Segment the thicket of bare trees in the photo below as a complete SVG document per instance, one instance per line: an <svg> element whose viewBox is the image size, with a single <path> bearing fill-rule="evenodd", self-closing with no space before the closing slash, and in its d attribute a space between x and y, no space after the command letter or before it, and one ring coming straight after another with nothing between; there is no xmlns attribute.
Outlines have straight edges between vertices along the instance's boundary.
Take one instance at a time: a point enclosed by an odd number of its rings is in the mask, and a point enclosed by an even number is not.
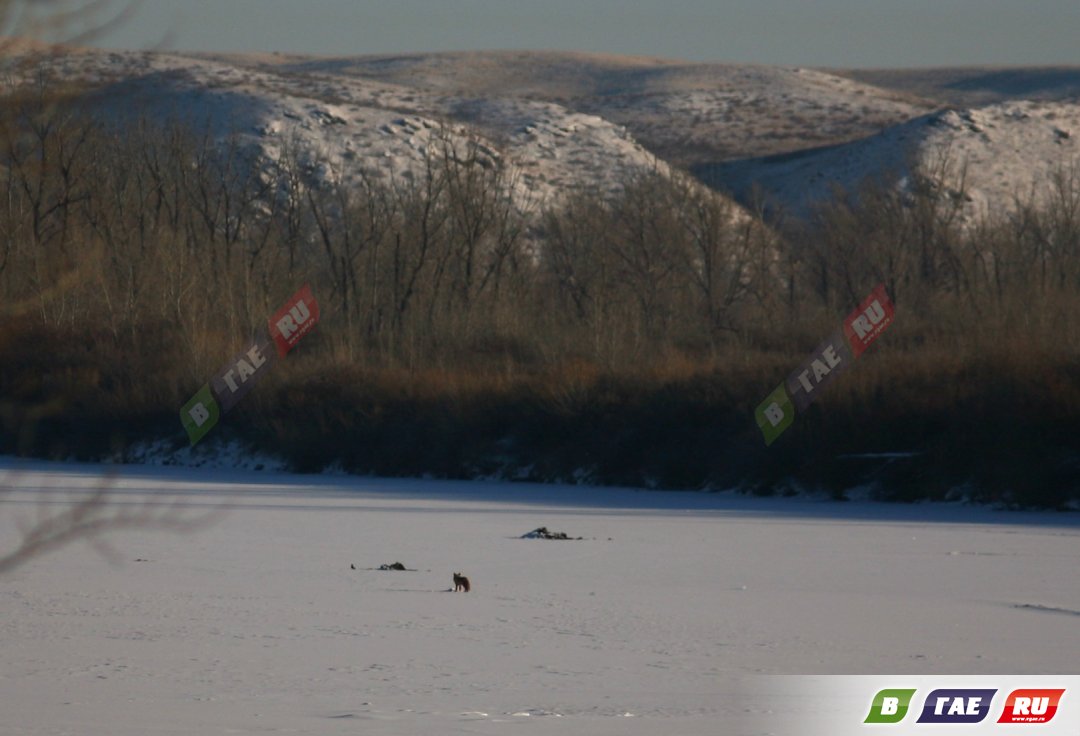
<svg viewBox="0 0 1080 736"><path fill-rule="evenodd" d="M42 325L102 330L117 338L154 325L167 330L192 353L192 376L206 370L205 354L225 349L261 322L277 299L308 279L328 308L331 340L347 360L403 361L412 367L462 354L472 347L501 345L553 361L567 354L605 362L632 359L682 343L700 350L730 339L770 290L779 242L766 226L685 177L643 173L615 197L583 191L566 206L542 211L511 196L516 186L508 170L480 156L476 143L456 144L448 136L431 148L420 171L399 177L370 172L349 180L290 144L273 158L241 146L236 138L216 143L183 126L157 126L144 122L120 129L107 127L72 105L56 106L43 85L13 98L0 117L4 203L0 218L0 287L9 303L31 304Z"/></svg>
<svg viewBox="0 0 1080 736"><path fill-rule="evenodd" d="M945 350L976 362L1004 350L1007 338L1052 361L1075 360L1080 289L1080 170L1065 165L1037 197L973 222L962 164L943 152L940 160L912 171L903 183L868 183L859 192L840 193L808 222L781 227L730 203L683 174L644 171L627 180L617 194L579 190L557 203L531 203L516 196L512 170L486 156L478 143L446 137L430 148L421 168L408 172L342 172L292 142L270 155L244 145L240 137L216 141L190 127L149 122L103 123L81 107L78 98L43 82L10 95L0 115L0 297L23 330L49 358L73 363L65 374L26 381L26 360L5 370L8 397L57 393L73 405L115 417L171 417L177 408L298 285L310 281L324 309L323 325L304 353L347 372L385 370L451 384L450 376L545 376L545 387L580 379L583 364L595 375L739 374L724 389L728 410L742 412L782 378L784 365L802 355L877 283L884 282L901 312L885 349L908 363ZM362 422L376 410L360 407L349 421ZM547 397L560 406L565 397L557 387ZM7 419L8 443L19 433Z"/></svg>
<svg viewBox="0 0 1080 736"><path fill-rule="evenodd" d="M937 161L914 170L902 187L870 181L856 193L839 193L791 243L793 250L800 240L809 246L801 253L808 291L838 312L856 301L869 283L885 282L892 297L915 319L905 319L917 328L920 340L958 347L982 339L984 346L1022 343L1027 348L1074 355L1080 325L1074 316L1080 303L1080 162L1064 161L1048 180L1019 195L1008 210L994 210L972 219L965 167L945 150Z"/></svg>

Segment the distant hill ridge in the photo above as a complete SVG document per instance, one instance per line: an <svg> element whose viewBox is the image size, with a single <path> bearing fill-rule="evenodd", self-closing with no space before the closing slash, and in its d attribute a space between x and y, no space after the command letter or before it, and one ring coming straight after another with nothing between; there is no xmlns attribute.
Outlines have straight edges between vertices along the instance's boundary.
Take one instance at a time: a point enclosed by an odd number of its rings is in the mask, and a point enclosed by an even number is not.
<svg viewBox="0 0 1080 736"><path fill-rule="evenodd" d="M965 213L973 217L1013 207L1019 201L1040 200L1049 194L1048 185L1058 173L1080 177L1080 103L1012 101L971 109L949 109L925 115L855 142L786 155L700 165L695 171L708 184L734 192L739 198L748 199L753 185L758 185L772 204L798 216L807 216L814 205L829 201L836 186L853 193L868 178L904 187L914 168L944 174L953 195L959 197L962 177Z"/></svg>
<svg viewBox="0 0 1080 736"><path fill-rule="evenodd" d="M893 70L829 70L681 61L643 57L552 51L492 51L329 57L274 54L192 54L61 48L46 58L59 75L100 85L97 102L118 115L172 116L181 113L201 122L213 121L220 135L232 132L272 156L289 140L324 158L325 176L348 178L363 170L383 176L407 176L419 166L435 135L478 142L486 158L515 164L516 197L534 202L547 202L583 187L614 191L633 171L674 166L692 171L707 183L747 203L757 183L776 205L800 215L839 185L849 190L874 175L902 179L915 161L929 161L947 147L957 164L969 166L972 211L1008 205L1056 167L1069 165L1077 154L1080 67Z"/></svg>

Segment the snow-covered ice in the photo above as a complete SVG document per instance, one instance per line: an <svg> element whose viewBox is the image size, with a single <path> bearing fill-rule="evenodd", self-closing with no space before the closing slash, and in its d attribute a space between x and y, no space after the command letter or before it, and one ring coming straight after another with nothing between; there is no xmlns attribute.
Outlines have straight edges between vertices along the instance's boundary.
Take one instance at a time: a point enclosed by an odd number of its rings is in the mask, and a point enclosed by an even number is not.
<svg viewBox="0 0 1080 736"><path fill-rule="evenodd" d="M1080 604L1080 515L1004 512L956 504L898 505L517 484L288 475L266 472L3 462L7 493L0 497L0 550L9 550L19 540L13 520L60 508L99 487L105 470L115 504L175 499L194 512L229 504L213 524L190 536L143 531L110 535L125 562L114 566L81 544L40 557L0 579L0 731L7 734L365 733L763 734L762 713L789 708L752 684L758 674L1041 674L1075 672ZM580 542L520 539L539 525L568 532ZM471 594L451 593L451 572L463 571L474 584ZM364 570L399 560L417 572Z"/></svg>

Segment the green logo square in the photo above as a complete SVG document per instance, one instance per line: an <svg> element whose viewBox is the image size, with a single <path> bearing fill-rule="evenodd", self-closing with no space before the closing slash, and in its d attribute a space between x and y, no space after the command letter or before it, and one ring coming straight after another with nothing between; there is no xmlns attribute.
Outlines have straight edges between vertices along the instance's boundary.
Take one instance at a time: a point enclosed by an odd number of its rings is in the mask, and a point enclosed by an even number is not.
<svg viewBox="0 0 1080 736"><path fill-rule="evenodd" d="M785 385L781 383L755 410L755 417L758 425L763 434L766 444L769 445L793 423L795 415L795 408L787 392Z"/></svg>
<svg viewBox="0 0 1080 736"><path fill-rule="evenodd" d="M864 723L874 723L893 724L901 722L907 714L911 698L917 690L913 689L886 689L878 692L872 702L870 710Z"/></svg>
<svg viewBox="0 0 1080 736"><path fill-rule="evenodd" d="M195 445L199 441L215 426L220 416L220 409L211 391L209 384L205 384L180 410L181 422L188 434L191 445Z"/></svg>

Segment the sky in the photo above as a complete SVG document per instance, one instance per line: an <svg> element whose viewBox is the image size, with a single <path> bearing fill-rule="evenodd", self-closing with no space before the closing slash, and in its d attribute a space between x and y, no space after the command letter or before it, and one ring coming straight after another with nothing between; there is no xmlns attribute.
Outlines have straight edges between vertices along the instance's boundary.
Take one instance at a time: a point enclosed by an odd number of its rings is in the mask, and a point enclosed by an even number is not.
<svg viewBox="0 0 1080 736"><path fill-rule="evenodd" d="M159 48L199 51L267 51L335 55L390 54L408 52L497 49L556 49L667 57L675 59L831 67L896 67L954 65L1080 64L1080 0L752 0L746 3L723 0L364 0L142 0L133 17L96 41L97 45L127 48Z"/></svg>

